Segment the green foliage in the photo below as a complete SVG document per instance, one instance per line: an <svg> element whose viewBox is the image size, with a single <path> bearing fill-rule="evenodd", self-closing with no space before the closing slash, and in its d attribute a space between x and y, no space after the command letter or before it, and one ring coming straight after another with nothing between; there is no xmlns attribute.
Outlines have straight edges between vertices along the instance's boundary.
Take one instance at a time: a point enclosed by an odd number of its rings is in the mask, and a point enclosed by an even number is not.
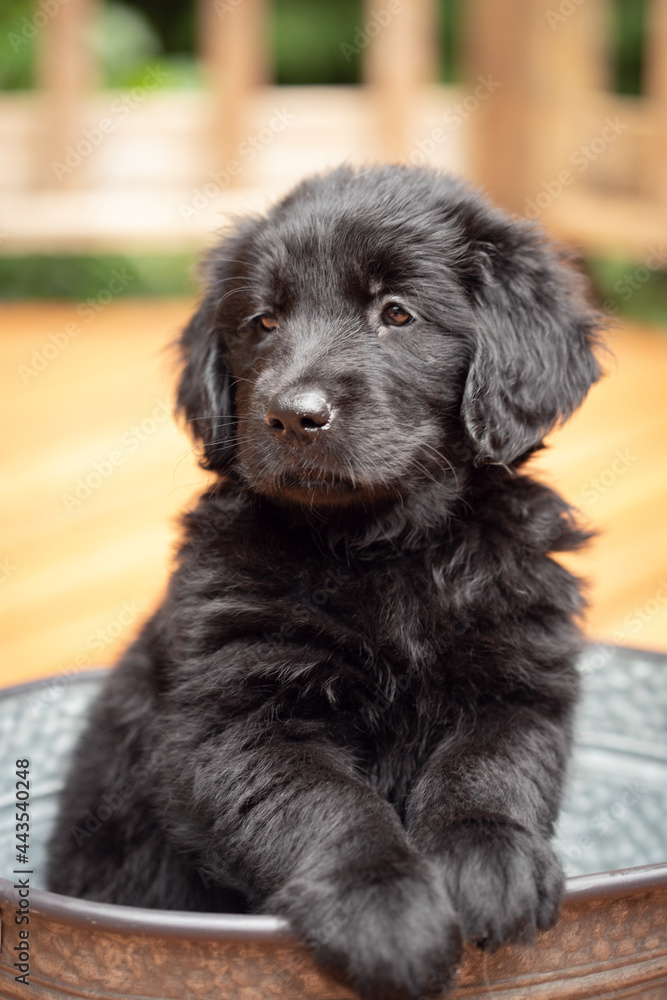
<svg viewBox="0 0 667 1000"><path fill-rule="evenodd" d="M361 0L332 0L322 3L311 0L274 0L271 6L270 36L273 53L275 78L279 84L353 84L360 80L360 54L365 46L359 47L358 40L364 30L364 11Z"/></svg>
<svg viewBox="0 0 667 1000"><path fill-rule="evenodd" d="M196 0L126 0L143 13L159 40L161 48L166 55L193 55L196 50L196 33L195 16ZM208 4L215 0L206 0Z"/></svg>
<svg viewBox="0 0 667 1000"><path fill-rule="evenodd" d="M193 51L193 28L192 5L185 0L171 0L181 8L180 18L174 19L182 24L183 46L168 44L177 41L169 30L164 33L154 26L149 16L140 8L144 5L109 0L101 5L99 14L92 26L90 38L91 47L101 69L103 86L114 88L130 88L140 84L149 63L158 62L167 73L165 87L189 87L201 85L201 75ZM30 0L2 0L0 11L0 90L26 89L33 86L36 42L42 27L34 25L36 16L44 13ZM168 13L170 4L164 3ZM53 0L60 4L66 0Z"/></svg>
<svg viewBox="0 0 667 1000"><path fill-rule="evenodd" d="M142 76L147 62L158 57L161 65L169 68L169 87L192 86L201 84L196 61L195 0L109 0L101 5L100 17L94 32L94 43L101 59L105 83L112 87L135 86ZM360 0L273 0L269 27L276 80L283 84L350 84L360 81L362 47L358 44L369 16ZM21 89L34 85L35 38L40 32L34 25L36 7L32 0L2 0L0 7L0 89ZM646 0L610 0L611 18L612 89L625 94L641 94L643 64L642 51L646 27ZM461 33L465 0L439 0L439 34L441 57L440 79L447 83L461 80ZM380 0L373 10L384 11L387 6Z"/></svg>
<svg viewBox="0 0 667 1000"><path fill-rule="evenodd" d="M645 39L646 7L646 0L613 0L611 21L612 39L612 89L618 93L636 95L643 93L643 51Z"/></svg>
<svg viewBox="0 0 667 1000"><path fill-rule="evenodd" d="M374 12L386 11L386 4L379 3L367 14L361 0L329 0L328 4L314 0L274 0L272 5L271 36L275 76L278 84L352 84L360 81L362 56L374 27L370 22ZM438 34L441 57L439 77L441 81L451 83L461 79L460 43L463 8L463 0L439 0L439 17ZM395 58L402 58L399 50Z"/></svg>
<svg viewBox="0 0 667 1000"><path fill-rule="evenodd" d="M146 13L137 6L112 0L108 0L101 9L100 15L95 24L92 35L93 49L102 68L105 86L113 88L129 88L140 85L148 64L158 62L166 77L163 87L176 88L187 88L201 84L201 76L193 52L166 50L160 28L155 28Z"/></svg>
<svg viewBox="0 0 667 1000"><path fill-rule="evenodd" d="M35 39L37 32L32 22L34 6L31 0L4 0L0 9L0 90L26 89L33 86L35 54Z"/></svg>
<svg viewBox="0 0 667 1000"><path fill-rule="evenodd" d="M155 59L161 48L158 38L145 16L136 8L124 3L113 2L105 3L93 27L90 39L94 56L103 70L105 87L123 87L134 86L136 82L135 76L138 68Z"/></svg>
<svg viewBox="0 0 667 1000"><path fill-rule="evenodd" d="M116 255L29 255L0 257L0 299L70 299L78 301L96 297L100 291L107 288L115 270L126 276L126 282L118 296L192 296L196 291L195 271L196 253L181 253L166 254ZM625 258L591 257L585 263L598 300L612 314L667 326L667 272Z"/></svg>
<svg viewBox="0 0 667 1000"><path fill-rule="evenodd" d="M169 70L168 87L188 87L201 85L201 76L195 58L196 49L194 7L193 0L106 0L92 31L92 46L101 66L104 85L110 87L131 87L139 84L147 63L159 60L161 67ZM360 82L364 37L368 19L362 0L273 0L268 28L276 81L281 84L353 84ZM3 0L0 12L0 89L19 89L33 86L36 30L31 25L35 10L32 0ZM439 36L441 55L440 80L453 83L461 78L460 39L463 0L439 0L440 10ZM377 12L386 9L382 3L377 3Z"/></svg>
<svg viewBox="0 0 667 1000"><path fill-rule="evenodd" d="M197 288L194 278L195 254L177 254L129 255L19 255L0 257L0 299L8 300L67 299L82 301L88 298L95 298L120 273L122 287L113 297L140 296L191 296Z"/></svg>
<svg viewBox="0 0 667 1000"><path fill-rule="evenodd" d="M193 53L166 51L161 35L144 12L134 5L111 0L103 6L93 29L91 41L99 63L102 68L104 85L111 88L130 88L140 85L148 65L158 62L166 77L162 87L177 88L197 86L201 83L201 76Z"/></svg>
<svg viewBox="0 0 667 1000"><path fill-rule="evenodd" d="M614 315L636 319L650 323L667 326L667 270L654 268L653 258L649 258L649 266L624 257L590 257L587 261L587 269L597 293L598 301L603 305L604 309Z"/></svg>
<svg viewBox="0 0 667 1000"><path fill-rule="evenodd" d="M459 82L463 77L462 52L463 0L440 0L439 7L440 71L439 77L441 82L450 84Z"/></svg>

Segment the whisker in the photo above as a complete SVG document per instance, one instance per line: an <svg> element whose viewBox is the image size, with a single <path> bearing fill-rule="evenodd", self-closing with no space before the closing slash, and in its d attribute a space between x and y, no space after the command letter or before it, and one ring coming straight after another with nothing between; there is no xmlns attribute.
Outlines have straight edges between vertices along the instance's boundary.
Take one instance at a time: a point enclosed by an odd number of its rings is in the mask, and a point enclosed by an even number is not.
<svg viewBox="0 0 667 1000"><path fill-rule="evenodd" d="M252 286L247 285L245 286L241 286L237 288L234 288L224 294L217 302L214 311L217 311L219 309L226 299L235 294L252 290Z"/></svg>
<svg viewBox="0 0 667 1000"><path fill-rule="evenodd" d="M245 267L248 267L248 261L239 259L215 255L212 253L204 257L204 263L235 263Z"/></svg>

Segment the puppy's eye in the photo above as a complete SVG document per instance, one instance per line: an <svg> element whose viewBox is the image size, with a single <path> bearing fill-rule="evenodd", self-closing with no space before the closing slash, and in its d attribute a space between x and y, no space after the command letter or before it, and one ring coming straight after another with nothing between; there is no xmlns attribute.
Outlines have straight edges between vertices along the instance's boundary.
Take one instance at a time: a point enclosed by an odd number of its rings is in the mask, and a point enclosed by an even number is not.
<svg viewBox="0 0 667 1000"><path fill-rule="evenodd" d="M272 313L264 313L259 318L259 325L266 331L271 331L275 330L278 324L277 318Z"/></svg>
<svg viewBox="0 0 667 1000"><path fill-rule="evenodd" d="M395 326L405 326L412 322L414 318L404 307L396 303L389 303L384 308L381 315L381 319L386 325Z"/></svg>

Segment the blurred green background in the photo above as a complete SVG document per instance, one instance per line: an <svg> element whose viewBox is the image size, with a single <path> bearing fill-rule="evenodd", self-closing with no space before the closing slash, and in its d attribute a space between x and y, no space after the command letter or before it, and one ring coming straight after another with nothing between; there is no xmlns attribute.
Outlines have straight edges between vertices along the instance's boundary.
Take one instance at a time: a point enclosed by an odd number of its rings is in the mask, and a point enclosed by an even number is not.
<svg viewBox="0 0 667 1000"><path fill-rule="evenodd" d="M193 0L110 0L102 5L92 40L103 74L102 83L109 88L128 88L140 83L147 62L157 59L168 71L169 87L199 87L204 82L196 58L196 36ZM352 48L356 26L364 24L362 0L272 0L269 33L275 81L283 85L352 85L360 82L360 52L343 53L338 40L347 38ZM84 299L98 290L100 278L113 267L125 266L134 277L124 293L128 295L174 295L193 294L193 256L185 253L164 255L100 256L60 255L0 256L0 299ZM667 272L655 270L634 280L633 295L627 296L628 278L637 272L637 260L590 257L584 262L600 300L615 313L655 322L667 322ZM642 92L641 42L645 28L645 0L614 0L612 7L612 89L621 94L636 95ZM20 31L35 9L32 0L3 0L0 9L0 91L28 89L34 84L34 41ZM447 83L460 82L461 20L465 0L440 0L440 81Z"/></svg>
<svg viewBox="0 0 667 1000"><path fill-rule="evenodd" d="M94 34L95 51L102 66L106 87L132 87L140 82L147 61L157 58L169 69L169 86L198 86L201 81L195 56L196 40L193 0L107 0L102 6ZM272 0L269 31L276 81L280 84L354 84L360 82L360 53L347 56L342 52L338 40L347 38L352 45L355 27L364 23L363 0ZM636 95L642 92L641 42L645 20L645 0L612 0L613 91ZM33 0L4 0L0 6L0 33L2 52L0 63L0 89L26 89L33 85L34 40L21 36L20 43L10 38L20 35L24 17L29 20L34 8ZM460 80L460 51L461 17L465 0L440 0L440 81L450 83Z"/></svg>

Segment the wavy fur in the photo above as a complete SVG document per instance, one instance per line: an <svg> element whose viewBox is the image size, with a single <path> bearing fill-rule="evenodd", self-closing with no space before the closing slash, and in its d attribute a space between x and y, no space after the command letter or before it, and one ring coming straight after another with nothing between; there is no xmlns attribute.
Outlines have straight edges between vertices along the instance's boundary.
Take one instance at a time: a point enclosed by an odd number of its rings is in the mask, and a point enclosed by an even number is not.
<svg viewBox="0 0 667 1000"><path fill-rule="evenodd" d="M601 372L595 354L600 319L586 304L579 277L534 225L505 217L457 180L425 170L388 167L359 171L343 168L305 182L264 217L245 220L210 254L205 295L180 341L183 363L177 403L218 482L185 517L178 561L166 598L107 681L75 754L51 848L49 887L57 892L124 904L181 909L283 913L323 966L370 998L433 996L453 981L463 938L494 947L554 923L564 879L550 845L570 749L581 603L578 582L549 555L586 541L566 503L522 468L547 432L576 408ZM266 406L276 392L296 389L325 393L336 417L307 447L295 448L269 431ZM414 319L401 329L382 320L385 302L399 302ZM263 331L258 316L275 316L277 328Z"/></svg>

